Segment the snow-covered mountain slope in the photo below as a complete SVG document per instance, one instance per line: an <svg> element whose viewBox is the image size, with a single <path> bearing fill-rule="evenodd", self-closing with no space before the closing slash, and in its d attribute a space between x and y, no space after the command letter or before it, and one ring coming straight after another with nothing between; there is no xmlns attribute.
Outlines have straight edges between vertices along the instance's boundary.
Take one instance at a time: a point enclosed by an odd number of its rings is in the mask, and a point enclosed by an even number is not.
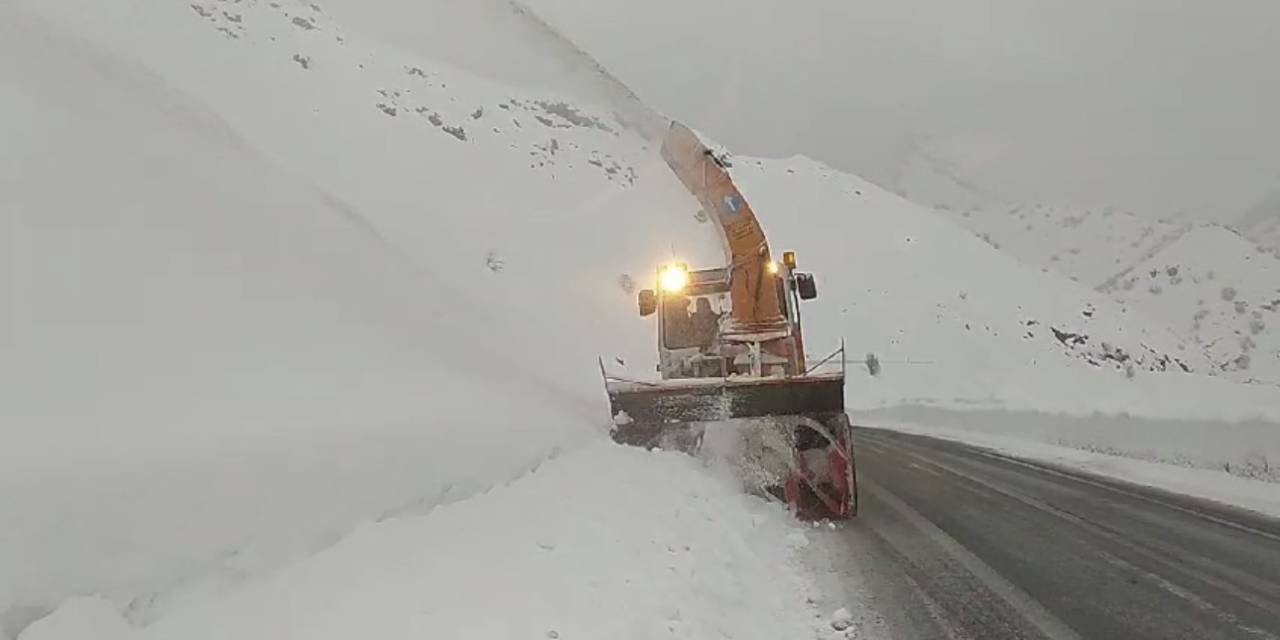
<svg viewBox="0 0 1280 640"><path fill-rule="evenodd" d="M719 2L704 0L596 0L523 0L657 105L745 152L771 156L802 152L899 193L899 176L919 155L954 166L970 185L1016 202L1103 202L1146 214L1185 209L1218 222L1230 220L1276 183L1280 170L1280 129L1273 115L1280 107L1280 89L1257 81L1280 48L1270 27L1280 18L1280 6L1266 0L1244 0L1225 13L1215 6L1135 0L1085 8L1062 0L1001 0L976 6L937 0L907 3L873 3L830 0ZM391 4L392 0L365 0L370 4Z"/></svg>
<svg viewBox="0 0 1280 640"><path fill-rule="evenodd" d="M1280 394L1204 377L1212 364L1200 348L1181 339L1176 332L1084 286L1017 261L937 213L803 158L786 161L737 160L733 169L748 198L764 217L776 246L798 249L802 268L817 273L820 297L806 309L806 332L820 344L844 337L853 353L875 352L883 364L881 376L850 379L849 406L863 408L909 401L954 406L1032 407L1065 413L1130 412L1158 417L1195 416L1210 418L1265 414L1280 405ZM1173 390L1199 390L1186 397Z"/></svg>
<svg viewBox="0 0 1280 640"><path fill-rule="evenodd" d="M1259 217L1263 225L1242 233L1220 225L1203 225L1151 219L1109 208L1097 210L1014 205L942 211L989 243L1027 263L1056 272L1094 288L1132 311L1173 328L1185 340L1208 353L1212 361L1209 370L1239 381L1278 381L1275 322L1267 323L1268 308L1277 293L1280 260L1272 249L1253 238L1266 238L1266 216Z"/></svg>
<svg viewBox="0 0 1280 640"><path fill-rule="evenodd" d="M1089 208L1034 205L1001 204L969 207L941 206L940 210L981 238L1025 263L1056 272L1087 286L1098 287L1140 262L1157 253L1191 226L1172 221L1155 219L1109 207Z"/></svg>
<svg viewBox="0 0 1280 640"><path fill-rule="evenodd" d="M109 44L135 52L162 75L199 98L267 156L334 194L422 268L450 281L463 298L477 300L518 330L522 358L549 380L582 375L577 357L592 359L606 347L651 351L651 338L640 324L621 337L601 328L598 311L625 317L617 302L628 298L618 283L621 275L647 273L674 250L695 255L705 244L717 248L688 212L693 201L641 140L588 108L569 105L556 95L528 95L454 69L346 34L309 3L210 3L203 6L153 9L151 17L172 23L166 30L144 22L125 22L110 32ZM79 12L65 17L92 29L110 16L91 17ZM565 317L551 316L550 309L577 309ZM647 174L646 189L636 189L639 173ZM618 220L636 223L619 234ZM567 333L576 339L557 342Z"/></svg>
<svg viewBox="0 0 1280 640"><path fill-rule="evenodd" d="M340 199L269 160L212 111L133 60L114 55L39 17L9 10L5 36L5 137L3 207L6 249L4 288L5 351L4 424L37 440L25 444L53 447L61 460L74 448L96 457L146 431L148 449L156 447L154 438L221 437L227 428L209 430L215 424L285 424L365 418L382 403L390 403L384 416L404 412L405 384L448 389L451 380L486 375L480 355L517 362L489 346L424 341L423 327L444 333L491 324L489 313L458 295L457 286L416 266ZM28 464L45 458L5 448L5 464ZM470 318L441 314L435 299L451 299Z"/></svg>
<svg viewBox="0 0 1280 640"><path fill-rule="evenodd" d="M360 522L428 512L511 480L554 452L598 437L608 418L596 357L635 371L653 371L653 324L636 316L634 294L668 258L715 265L718 243L651 145L610 118L608 109L505 86L343 28L324 7L291 0L87 3L70 0L23 0L0 5L1 212L4 246L0 354L0 510L20 524L0 529L0 628L10 635L72 593L99 592L135 622L150 622L328 547ZM741 159L736 171L779 248L795 248L818 277L822 297L805 312L814 353L848 338L854 350L878 353L884 371L849 383L850 405L871 407L911 400L947 405L994 404L1073 412L1242 415L1280 411L1271 397L1181 372L1206 368L1205 357L1157 325L1135 324L1105 299L1009 258L932 213L812 162Z"/></svg>
<svg viewBox="0 0 1280 640"><path fill-rule="evenodd" d="M1280 385L1280 259L1230 229L1209 224L1189 231L1158 253L1139 264L1102 290L1149 316L1182 320L1178 328L1209 352L1215 367L1238 379L1254 379Z"/></svg>

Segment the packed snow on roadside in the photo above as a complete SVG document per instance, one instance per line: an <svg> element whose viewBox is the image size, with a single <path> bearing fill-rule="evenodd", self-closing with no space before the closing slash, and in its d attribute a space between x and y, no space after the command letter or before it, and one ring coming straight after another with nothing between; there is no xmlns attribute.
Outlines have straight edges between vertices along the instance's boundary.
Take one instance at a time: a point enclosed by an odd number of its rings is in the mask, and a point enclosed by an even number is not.
<svg viewBox="0 0 1280 640"><path fill-rule="evenodd" d="M1051 440L1038 439L1014 428L987 428L991 423L989 416L980 422L960 423L916 422L898 419L882 419L874 423L876 427L954 440L987 448L1020 458L1042 461L1190 496L1198 497L1280 518L1280 487L1275 483L1274 468L1268 481L1254 477L1243 477L1219 470L1120 455L1104 446L1089 447L1069 446ZM1206 429L1198 432L1201 437L1209 434Z"/></svg>
<svg viewBox="0 0 1280 640"><path fill-rule="evenodd" d="M950 410L942 408L916 405L907 405L854 414L856 419L870 426L889 426L899 423L934 425L961 433L992 434L1140 460L1214 471L1254 480L1280 482L1280 423L1260 421L1225 422L1221 421L1165 420L1118 415L1073 416L1040 412L985 409Z"/></svg>
<svg viewBox="0 0 1280 640"><path fill-rule="evenodd" d="M598 638L826 638L833 630L806 602L809 584L796 565L795 553L806 544L805 530L778 505L744 495L735 483L708 471L688 456L597 443L550 460L520 480L462 502L441 506L427 514L389 519L364 526L323 552L226 594L181 607L140 630L131 626L107 602L91 597L70 600L50 616L30 626L18 640L143 639L257 638L442 638L488 640L507 638L591 639Z"/></svg>

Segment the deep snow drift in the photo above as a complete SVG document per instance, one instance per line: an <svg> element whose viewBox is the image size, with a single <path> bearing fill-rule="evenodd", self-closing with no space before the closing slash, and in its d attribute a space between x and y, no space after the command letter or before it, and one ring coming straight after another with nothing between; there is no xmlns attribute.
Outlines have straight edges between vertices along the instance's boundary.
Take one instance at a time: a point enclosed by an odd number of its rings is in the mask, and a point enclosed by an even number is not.
<svg viewBox="0 0 1280 640"><path fill-rule="evenodd" d="M744 496L735 484L715 477L687 456L595 444L550 461L517 482L466 501L437 508L432 513L364 525L326 551L227 594L179 608L143 630L132 630L108 604L94 599L73 600L23 633L22 640L253 638L443 638L487 640L502 638L821 638L819 614L806 605L807 582L790 559L806 542L804 530L779 507Z"/></svg>
<svg viewBox="0 0 1280 640"><path fill-rule="evenodd" d="M861 415L879 427L959 441L1027 460L1040 461L1241 508L1280 518L1280 493L1277 489L1278 474L1274 462L1278 448L1274 424L1198 424L1186 421L1173 423L1125 418L1078 419L1065 416L993 411L953 412L905 407Z"/></svg>
<svg viewBox="0 0 1280 640"><path fill-rule="evenodd" d="M96 31L76 32L76 23L4 6L0 66L4 71L0 203L5 245L0 373L0 510L7 514L0 539L0 613L7 628L72 592L97 589L129 601L172 586L228 575L305 552L360 520L440 492L445 487L480 488L515 474L559 445L591 432L592 405L522 371L528 357L509 348L526 342L520 333L502 333L492 310L475 306L453 283L412 263L339 199L267 158L222 117L136 59L83 36L108 34L132 15L122 7ZM442 338L463 331L489 340L458 341ZM188 16L176 12L170 25L181 29ZM499 417L519 414L522 421L509 425Z"/></svg>

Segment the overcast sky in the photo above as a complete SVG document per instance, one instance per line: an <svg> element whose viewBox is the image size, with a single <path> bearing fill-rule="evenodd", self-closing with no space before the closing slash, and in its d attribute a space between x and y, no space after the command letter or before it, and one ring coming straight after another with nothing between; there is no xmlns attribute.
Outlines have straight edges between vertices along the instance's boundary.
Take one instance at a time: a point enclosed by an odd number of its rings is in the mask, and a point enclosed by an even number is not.
<svg viewBox="0 0 1280 640"><path fill-rule="evenodd" d="M923 166L944 166L988 194L1021 201L1121 206L1155 214L1187 213L1206 218L1231 219L1280 186L1280 0L788 0L523 0L656 106L745 153L772 155L807 154L893 188L924 185L920 198L929 199L928 178L909 175ZM513 21L501 16L503 0L332 0L367 25L393 32L399 42L425 53L446 53L461 65L528 84L557 84L555 63L519 51L529 44L513 36Z"/></svg>

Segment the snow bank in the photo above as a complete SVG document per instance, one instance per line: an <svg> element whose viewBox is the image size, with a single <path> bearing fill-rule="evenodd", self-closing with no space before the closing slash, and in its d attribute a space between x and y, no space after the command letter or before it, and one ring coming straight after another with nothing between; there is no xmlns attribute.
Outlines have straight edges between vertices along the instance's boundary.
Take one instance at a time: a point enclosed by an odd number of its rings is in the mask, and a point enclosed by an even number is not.
<svg viewBox="0 0 1280 640"><path fill-rule="evenodd" d="M1280 483L1280 423L1260 421L1229 422L1185 419L1162 420L1129 416L1074 416L1028 411L986 410L981 409L951 410L925 406L903 406L856 414L857 421L873 426L898 424L931 425L964 433L1000 436L1191 468L1214 470L1246 478Z"/></svg>
<svg viewBox="0 0 1280 640"><path fill-rule="evenodd" d="M548 439L573 446L573 424L511 422L440 404L439 419L391 424L352 424L279 431L239 442L205 442L202 447L172 447L88 460L69 459L64 468L6 469L0 475L0 503L9 517L0 531L0 562L5 596L15 611L1 621L19 627L23 618L49 608L71 593L95 592L109 598L135 622L148 622L181 603L226 591L252 576L267 573L335 543L361 522L424 512L518 477L556 451ZM471 408L485 403L468 400Z"/></svg>
<svg viewBox="0 0 1280 640"><path fill-rule="evenodd" d="M429 149L387 183L368 177L396 172L394 121L374 107L381 95L348 103L342 77L315 80L338 98L310 92L284 73L307 74L286 37L317 33L275 13L280 65L263 65L259 52L233 59L224 48L243 39L232 27L255 26L233 10L161 4L41 2L0 6L0 139L0 336L0 537L0 630L9 632L71 593L101 592L143 621L185 595L218 590L331 543L356 524L408 506L459 498L517 475L553 451L590 437L607 419L593 358L599 342L575 341L571 325L530 341L552 321L529 312L553 273L569 274L562 288L624 313L629 306L613 271L586 283L559 260L534 270L509 254L502 274L488 267L490 222L465 218L487 207L467 207L464 196L486 163L455 158L457 140L428 122L401 146ZM316 179L349 185L353 179L400 203L378 211L415 214L417 232L396 244L355 205ZM547 176L536 174L494 193L485 212L550 205L524 189ZM581 166L597 183L598 202L621 190L610 158ZM502 236L535 257L558 232L544 227L540 238ZM423 185L421 174L461 167L457 175L439 177L452 191ZM519 172L499 159L494 178L530 170L522 147ZM323 104L333 121L297 121ZM646 348L651 342L638 325L632 339ZM639 235L619 247L644 246L650 236ZM314 177L299 169L314 166L331 171ZM368 119L341 109L368 108ZM365 64L351 53L342 66ZM396 64L398 77L418 79ZM348 160L326 165L327 154ZM433 217L435 205L452 213Z"/></svg>
<svg viewBox="0 0 1280 640"><path fill-rule="evenodd" d="M185 607L124 638L353 638L557 638L660 637L802 638L816 635L815 613L805 607L807 584L789 559L806 540L802 529L779 507L743 495L733 483L719 481L686 455L642 451L600 443L551 460L521 480L466 501L439 507L427 515L392 519L363 527L332 547L300 563L220 597ZM24 640L68 640L100 637L101 630L122 628L99 602L72 601L19 636Z"/></svg>

